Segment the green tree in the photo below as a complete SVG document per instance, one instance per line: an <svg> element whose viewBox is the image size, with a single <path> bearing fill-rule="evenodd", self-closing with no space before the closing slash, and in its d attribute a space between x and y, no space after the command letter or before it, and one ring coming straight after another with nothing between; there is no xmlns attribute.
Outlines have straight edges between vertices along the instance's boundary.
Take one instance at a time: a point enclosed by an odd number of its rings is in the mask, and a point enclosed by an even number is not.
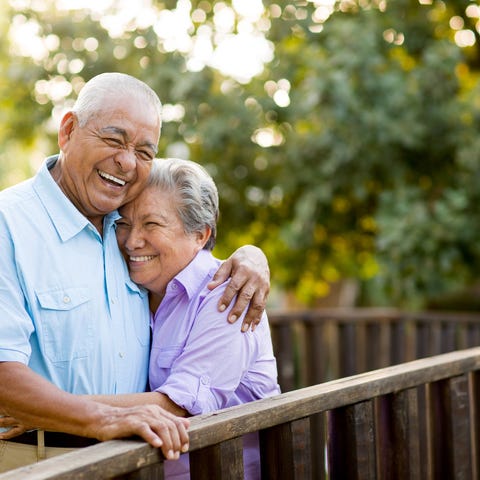
<svg viewBox="0 0 480 480"><path fill-rule="evenodd" d="M476 4L465 0L420 2L412 0L312 2L290 1L264 2L265 12L249 26L268 40L275 55L251 81L232 78L213 67L191 68L192 47L207 36L214 49L224 34L218 21L223 11L232 18L231 35L245 30L245 18L231 3L202 1L153 2L148 18L133 17L122 23L115 6L101 15L87 10L60 11L50 2L33 2L30 8L6 4L0 25L2 38L12 38L12 32L26 26L39 29L36 36L44 54L25 58L12 41L1 43L0 177L4 186L20 175L26 176L34 169L28 160L38 152L51 153L57 150L52 118L69 105L85 81L101 71L120 70L141 77L158 92L165 106L166 119L160 144L160 155L187 156L207 166L215 177L221 196L221 223L217 254L222 255L247 241L261 246L270 258L273 283L294 292L306 305L328 293L329 285L344 278L355 278L365 286L362 301L413 305L430 296L475 282L480 261L478 246L479 215L477 206L479 165L479 36L475 27L480 11ZM189 8L183 42L173 48L164 34L169 20L182 11Z"/></svg>

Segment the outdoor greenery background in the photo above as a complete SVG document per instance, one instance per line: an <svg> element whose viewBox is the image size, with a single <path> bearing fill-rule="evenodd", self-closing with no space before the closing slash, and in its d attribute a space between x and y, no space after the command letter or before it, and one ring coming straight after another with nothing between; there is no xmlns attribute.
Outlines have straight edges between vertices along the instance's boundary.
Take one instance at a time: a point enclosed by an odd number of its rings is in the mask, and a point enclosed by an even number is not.
<svg viewBox="0 0 480 480"><path fill-rule="evenodd" d="M193 41L208 27L220 38L215 17L222 8L235 14L232 36L243 20L228 1L152 1L151 23L130 20L122 31L110 35L105 20L120 13L115 2L103 16L82 9L64 10L47 0L2 0L0 10L0 189L33 175L44 156L57 152L55 120L89 78L104 71L124 71L145 80L158 94L173 115L164 123L159 156L186 156L205 165L216 179L222 201L217 256L224 257L241 244L252 243L262 247L269 259L275 292L287 292L296 305L317 306L333 287L346 281L357 286L356 304L421 308L478 283L480 262L480 84L479 15L478 3L464 0L300 1L263 1L264 13L252 26L271 43L273 56L252 79L235 79L210 66L193 72L188 66L190 51L169 47L153 24L164 10L190 5L193 19L188 33ZM15 34L25 25L34 26L46 52L32 59L15 45ZM475 292L468 300L445 306L479 308ZM271 297L283 305L278 294Z"/></svg>

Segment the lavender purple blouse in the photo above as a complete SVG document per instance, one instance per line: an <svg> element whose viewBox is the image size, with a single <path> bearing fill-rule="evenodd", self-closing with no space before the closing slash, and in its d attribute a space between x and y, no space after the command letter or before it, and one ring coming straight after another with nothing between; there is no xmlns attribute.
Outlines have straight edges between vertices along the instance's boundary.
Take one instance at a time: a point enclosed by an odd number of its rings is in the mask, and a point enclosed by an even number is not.
<svg viewBox="0 0 480 480"><path fill-rule="evenodd" d="M240 332L242 317L234 325L227 322L229 309L221 313L216 308L226 285L222 285L211 291L206 287L221 263L209 251L201 250L188 266L173 278L168 284L165 296L152 319L153 336L149 372L150 389L168 395L170 399L193 415L197 415L279 394L276 363L273 351L268 322L265 312L255 331ZM256 433L244 436L244 453L245 479L260 478L258 439ZM188 455L182 455L181 460L165 462L165 472L168 479L189 479Z"/></svg>

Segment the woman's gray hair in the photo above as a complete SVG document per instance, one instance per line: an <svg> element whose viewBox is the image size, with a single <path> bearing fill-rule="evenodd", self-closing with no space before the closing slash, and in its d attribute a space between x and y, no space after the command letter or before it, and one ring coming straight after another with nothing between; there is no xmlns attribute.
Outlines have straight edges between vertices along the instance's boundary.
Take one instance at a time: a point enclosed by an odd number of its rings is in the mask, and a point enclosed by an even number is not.
<svg viewBox="0 0 480 480"><path fill-rule="evenodd" d="M211 230L210 237L203 248L210 251L214 248L216 240L216 231L219 212L219 202L217 188L212 178L202 166L192 161L175 158L154 159L146 188L153 187L165 192L171 192L175 195L177 212L187 234L201 232L208 226Z"/></svg>
<svg viewBox="0 0 480 480"><path fill-rule="evenodd" d="M77 115L80 127L84 127L87 122L96 114L105 110L105 100L113 98L119 99L133 96L140 101L144 101L152 105L158 115L160 126L161 122L162 105L159 97L152 88L142 81L130 75L117 72L107 72L98 75L89 80L81 90L73 107L72 111Z"/></svg>

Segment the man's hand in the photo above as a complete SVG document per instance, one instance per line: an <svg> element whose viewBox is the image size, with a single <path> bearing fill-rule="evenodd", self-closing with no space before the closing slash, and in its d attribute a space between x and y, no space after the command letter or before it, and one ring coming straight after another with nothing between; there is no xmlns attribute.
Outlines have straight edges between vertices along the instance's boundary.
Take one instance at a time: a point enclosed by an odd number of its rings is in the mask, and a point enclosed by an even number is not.
<svg viewBox="0 0 480 480"><path fill-rule="evenodd" d="M224 311L230 304L235 296L237 297L228 318L229 322L234 323L241 315L248 305L248 309L242 325L242 332L247 331L251 325L253 331L260 321L265 308L270 286L270 275L267 258L261 250L254 246L248 245L238 249L221 266L207 287L211 290L224 282L230 277L231 278L219 303L219 310Z"/></svg>
<svg viewBox="0 0 480 480"><path fill-rule="evenodd" d="M29 430L35 429L31 427L24 425L16 419L12 417L8 416L0 416L0 428L8 428L8 430L0 433L0 440L7 440L14 437L19 435Z"/></svg>
<svg viewBox="0 0 480 480"><path fill-rule="evenodd" d="M186 419L178 417L156 405L144 405L132 407L110 407L100 416L98 420L89 430L87 436L103 441L134 436L139 436L156 448L161 448L163 454L168 460L178 459L181 453L188 451L189 442L187 430L190 422ZM8 416L0 417L0 427L9 427L8 431L0 433L0 440L7 440L35 428L24 425L15 418Z"/></svg>
<svg viewBox="0 0 480 480"><path fill-rule="evenodd" d="M154 447L161 448L163 454L168 460L178 459L181 453L188 452L189 442L187 430L190 424L188 419L175 416L157 405L142 405L130 407L108 407L109 414L101 417L100 421L89 435L103 441L137 435Z"/></svg>

